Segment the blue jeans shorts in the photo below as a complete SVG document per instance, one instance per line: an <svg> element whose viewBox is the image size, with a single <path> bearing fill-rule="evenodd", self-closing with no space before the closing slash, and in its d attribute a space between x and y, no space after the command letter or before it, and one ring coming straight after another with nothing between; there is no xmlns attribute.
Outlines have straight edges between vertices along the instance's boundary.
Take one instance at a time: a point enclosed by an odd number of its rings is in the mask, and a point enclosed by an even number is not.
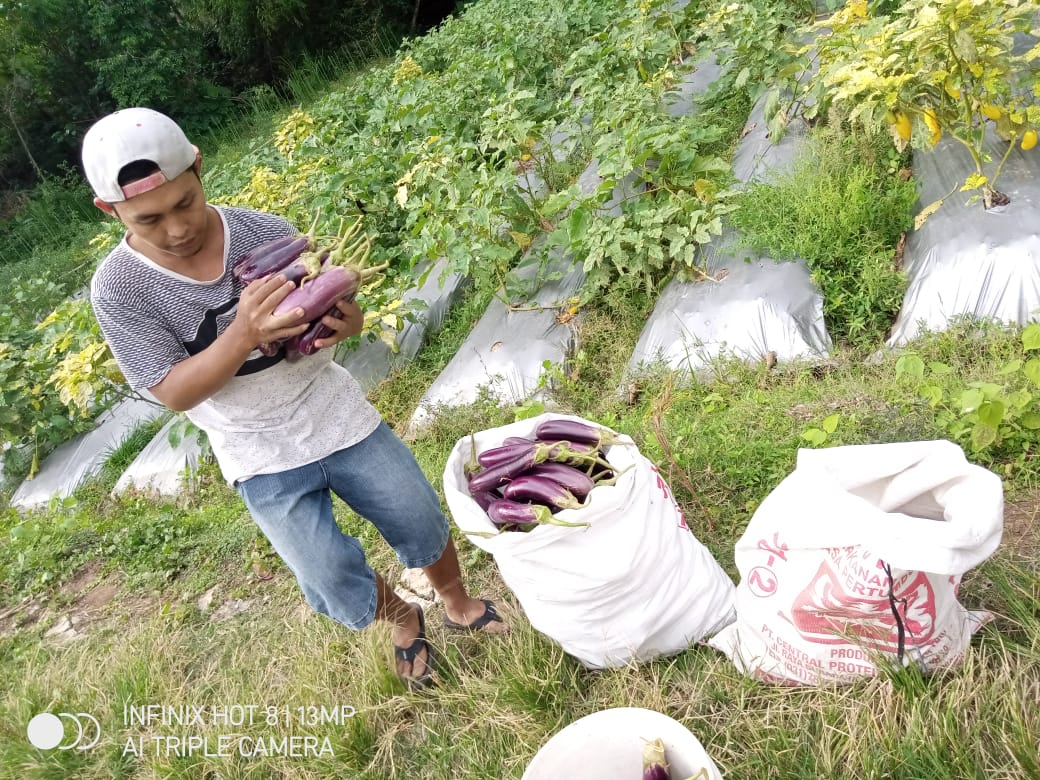
<svg viewBox="0 0 1040 780"><path fill-rule="evenodd" d="M257 475L235 484L253 518L284 562L293 571L309 604L317 611L357 631L374 620L377 598L375 576L357 539L342 532L334 519L331 493L335 493L360 516L373 523L406 568L423 567L438 561L449 540L449 528L436 494L407 445L398 438L384 421L361 442L306 465L280 473Z"/></svg>

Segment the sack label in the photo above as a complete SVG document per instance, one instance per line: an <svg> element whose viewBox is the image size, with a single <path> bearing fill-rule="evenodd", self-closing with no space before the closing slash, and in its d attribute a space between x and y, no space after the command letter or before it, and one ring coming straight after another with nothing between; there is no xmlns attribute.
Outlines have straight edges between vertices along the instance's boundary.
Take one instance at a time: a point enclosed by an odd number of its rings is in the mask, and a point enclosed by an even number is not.
<svg viewBox="0 0 1040 780"><path fill-rule="evenodd" d="M666 501L671 504L678 519L678 527L688 531L688 526L683 513L676 502L663 478L660 474L656 465L651 464L650 467L654 474L656 479L656 486L661 492Z"/></svg>

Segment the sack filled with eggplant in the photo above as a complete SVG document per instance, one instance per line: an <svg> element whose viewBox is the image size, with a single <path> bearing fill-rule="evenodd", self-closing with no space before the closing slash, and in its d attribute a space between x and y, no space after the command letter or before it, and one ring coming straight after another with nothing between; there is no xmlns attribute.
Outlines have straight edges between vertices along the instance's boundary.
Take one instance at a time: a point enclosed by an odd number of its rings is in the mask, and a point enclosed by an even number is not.
<svg viewBox="0 0 1040 780"><path fill-rule="evenodd" d="M615 485L618 475L605 458L604 448L620 442L619 438L613 431L582 421L550 418L536 426L532 436L508 437L499 445L486 447L479 451L472 436L470 459L465 465L469 493L487 514L490 520L503 531L527 531L540 524L576 527L588 525L587 521L567 521L556 516L560 510L578 510L587 506L589 496L597 486Z"/></svg>
<svg viewBox="0 0 1040 780"><path fill-rule="evenodd" d="M664 478L631 437L612 432L594 421L555 413L544 414L458 438L444 466L443 491L453 522L471 544L491 554L506 586L514 593L532 627L552 639L589 668L614 667L678 652L731 623L734 585L706 547L696 538ZM549 469L557 472L552 484L541 481ZM573 469L561 473L559 464Z"/></svg>
<svg viewBox="0 0 1040 780"><path fill-rule="evenodd" d="M233 275L246 284L272 274L281 273L296 286L273 311L277 315L301 307L310 326L304 333L282 342L256 345L263 354L273 355L284 349L286 360L293 360L316 351L315 341L331 336L334 331L322 322L324 316L342 317L336 305L341 300L352 301L361 287L376 282L387 265L366 266L371 250L371 237L362 231L361 216L349 224L343 220L336 236L322 237L316 236L317 216L307 234L276 239L260 245L236 261L232 269Z"/></svg>

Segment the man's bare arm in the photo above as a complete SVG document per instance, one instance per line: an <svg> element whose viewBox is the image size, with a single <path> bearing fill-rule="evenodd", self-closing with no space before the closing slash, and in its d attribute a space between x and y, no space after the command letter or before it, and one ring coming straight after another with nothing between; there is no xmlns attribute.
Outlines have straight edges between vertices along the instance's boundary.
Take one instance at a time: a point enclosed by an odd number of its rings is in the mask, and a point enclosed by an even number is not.
<svg viewBox="0 0 1040 780"><path fill-rule="evenodd" d="M149 390L162 404L175 411L184 411L193 408L210 397L230 381L255 348L262 343L273 342L303 333L309 325L306 321L300 322L303 311L299 309L274 317L273 311L295 286L283 276L275 275L253 282L244 289L240 298L235 319L213 344L200 352L176 364L161 382Z"/></svg>

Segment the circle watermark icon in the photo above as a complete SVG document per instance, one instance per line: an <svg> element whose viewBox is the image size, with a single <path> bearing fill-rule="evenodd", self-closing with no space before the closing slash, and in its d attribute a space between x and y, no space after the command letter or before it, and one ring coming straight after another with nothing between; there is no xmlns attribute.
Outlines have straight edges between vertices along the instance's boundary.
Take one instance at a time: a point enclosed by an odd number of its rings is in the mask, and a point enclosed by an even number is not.
<svg viewBox="0 0 1040 780"><path fill-rule="evenodd" d="M56 715L51 713L41 713L34 716L27 725L27 738L32 745L41 750L59 749L64 750L75 748L79 750L86 750L95 746L100 738L100 725L96 718L87 713L71 713L63 712ZM74 736L70 731L69 742L62 744L66 737L66 731L63 719L75 724Z"/></svg>

